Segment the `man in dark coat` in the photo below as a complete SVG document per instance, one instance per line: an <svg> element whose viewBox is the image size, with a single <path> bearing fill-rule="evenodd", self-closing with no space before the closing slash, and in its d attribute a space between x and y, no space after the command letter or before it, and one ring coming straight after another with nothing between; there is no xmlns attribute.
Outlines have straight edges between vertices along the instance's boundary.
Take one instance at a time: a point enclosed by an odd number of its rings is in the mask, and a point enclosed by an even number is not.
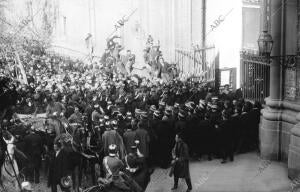
<svg viewBox="0 0 300 192"><path fill-rule="evenodd" d="M163 168L167 168L168 167L170 162L171 162L171 155L170 155L174 141L175 140L171 138L176 134L173 134L172 125L174 124L166 117L168 116L164 116L162 120L161 122L160 120L157 130L158 139L157 142L157 146L159 146L157 149L157 154L159 158L158 161L159 166Z"/></svg>
<svg viewBox="0 0 300 192"><path fill-rule="evenodd" d="M102 143L105 155L108 155L108 150L110 145L113 144L117 145L118 150L120 159L123 159L125 156L125 149L123 141L123 139L116 130L112 129L111 130L110 122L106 122L107 125L106 130L103 134L102 137Z"/></svg>
<svg viewBox="0 0 300 192"><path fill-rule="evenodd" d="M159 162L159 157L157 151L158 153L158 130L160 122L161 122L160 117L160 111L156 110L153 114L153 118L150 121L149 126L152 134L150 134L150 138L149 155L150 160L149 158L150 167L158 162Z"/></svg>
<svg viewBox="0 0 300 192"><path fill-rule="evenodd" d="M184 110L180 110L179 114L178 115L178 121L175 122L175 126L174 128L176 133L181 132L185 132L187 127L187 123L185 119L185 112Z"/></svg>
<svg viewBox="0 0 300 192"><path fill-rule="evenodd" d="M221 155L222 159L221 163L226 163L228 157L232 162L234 159L233 157L234 153L233 130L232 132L233 125L231 118L230 120L231 115L230 111L226 110L223 110L222 113L222 119L219 126L218 130L218 134L219 134L218 138L220 138L220 143Z"/></svg>
<svg viewBox="0 0 300 192"><path fill-rule="evenodd" d="M62 191L66 192L70 192L70 188L66 188L66 187L62 185L61 180L63 177L67 177L71 175L70 167L69 164L70 164L69 155L67 151L62 147L62 145L58 139L56 142L55 140L54 146L55 154L53 154L51 159L50 161L50 165L48 181L48 186L51 186L51 191L53 192L57 192L57 185L59 185Z"/></svg>
<svg viewBox="0 0 300 192"><path fill-rule="evenodd" d="M30 181L34 181L35 183L39 183L39 178L40 174L39 173L41 165L41 157L43 149L42 138L32 130L30 130L30 132L24 139L24 145L25 153L29 159L29 168L27 174L28 180Z"/></svg>
<svg viewBox="0 0 300 192"><path fill-rule="evenodd" d="M138 147L140 151L143 155L147 162L147 158L149 157L149 149L150 137L146 129L145 130L145 125L143 123L139 122L138 125L138 129L136 131L136 139L139 140L140 143Z"/></svg>
<svg viewBox="0 0 300 192"><path fill-rule="evenodd" d="M215 155L218 156L220 155L220 151L219 146L220 146L219 141L218 137L217 139L218 134L217 134L219 126L219 124L221 120L221 114L219 110L217 105L215 104L216 105L212 105L212 107L211 111L209 115L209 120L212 127L212 149Z"/></svg>
<svg viewBox="0 0 300 192"><path fill-rule="evenodd" d="M172 189L173 190L177 189L178 185L178 182L179 178L185 178L187 186L188 186L187 192L191 191L192 190L192 186L190 177L189 164L188 146L187 145L182 139L182 136L179 132L177 135L176 133L175 139L176 143L172 151L172 155L173 159L172 163L174 178L174 185Z"/></svg>
<svg viewBox="0 0 300 192"><path fill-rule="evenodd" d="M129 126L125 132L123 136L124 144L127 154L131 153L132 152L131 150L131 146L134 145L135 137L136 139L136 133L134 129L133 131L131 126Z"/></svg>

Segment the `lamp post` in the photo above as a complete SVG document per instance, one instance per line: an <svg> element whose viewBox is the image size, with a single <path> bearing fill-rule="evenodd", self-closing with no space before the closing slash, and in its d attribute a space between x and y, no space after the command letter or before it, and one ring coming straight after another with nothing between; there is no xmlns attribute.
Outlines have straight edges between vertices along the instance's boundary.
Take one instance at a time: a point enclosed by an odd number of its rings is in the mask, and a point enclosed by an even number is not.
<svg viewBox="0 0 300 192"><path fill-rule="evenodd" d="M270 56L273 46L274 41L273 40L271 34L269 34L267 30L263 30L265 31L262 31L257 42L258 42L259 54L261 56L265 56L269 58L270 58Z"/></svg>

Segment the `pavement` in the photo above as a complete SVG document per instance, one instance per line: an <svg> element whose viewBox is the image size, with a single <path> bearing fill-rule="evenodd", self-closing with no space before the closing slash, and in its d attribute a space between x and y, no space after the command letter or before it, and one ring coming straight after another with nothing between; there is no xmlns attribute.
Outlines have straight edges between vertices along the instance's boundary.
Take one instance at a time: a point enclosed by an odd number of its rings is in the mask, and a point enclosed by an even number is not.
<svg viewBox="0 0 300 192"><path fill-rule="evenodd" d="M295 185L294 189L292 191L292 182L287 175L287 165L284 163L260 159L256 152L251 153L242 154L235 156L234 162L228 162L224 164L220 164L220 159L210 161L204 160L190 162L190 171L193 188L192 192L269 192L273 191L280 192L300 192ZM146 192L164 192L171 191L173 184L173 178L168 177L169 169L163 169L157 168L151 177L151 181L148 186ZM187 188L185 181L180 179L178 189L173 192L184 192Z"/></svg>
<svg viewBox="0 0 300 192"><path fill-rule="evenodd" d="M190 162L190 171L193 188L192 192L272 192L270 191L279 192L300 192L300 186L299 184L299 189L292 190L292 182L300 184L300 181L292 181L288 179L287 172L287 165L284 163L260 159L256 152L243 154L235 156L235 160L233 162L229 162L225 164L221 164L219 159L208 161L205 159L198 161L195 160ZM151 180L147 188L146 192L171 192L171 188L173 185L173 178L169 177L169 169L163 169L157 168L151 176ZM33 184L34 192L50 192L51 190L46 185L46 177L42 174L40 184ZM184 192L187 188L185 181L180 179L178 189L172 192ZM84 188L88 187L90 179L83 176L83 182ZM0 192L4 191L0 186ZM12 190L8 190L5 192L9 192Z"/></svg>

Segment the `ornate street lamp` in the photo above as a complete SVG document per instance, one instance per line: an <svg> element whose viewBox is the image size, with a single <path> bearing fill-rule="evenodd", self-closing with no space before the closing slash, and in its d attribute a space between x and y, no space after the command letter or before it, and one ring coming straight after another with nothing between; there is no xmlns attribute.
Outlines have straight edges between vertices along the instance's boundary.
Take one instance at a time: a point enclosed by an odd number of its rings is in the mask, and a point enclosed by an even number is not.
<svg viewBox="0 0 300 192"><path fill-rule="evenodd" d="M265 56L269 57L271 53L273 46L273 42L274 42L271 35L267 32L269 31L264 30L260 35L258 41L257 40L259 49L259 55L264 56Z"/></svg>

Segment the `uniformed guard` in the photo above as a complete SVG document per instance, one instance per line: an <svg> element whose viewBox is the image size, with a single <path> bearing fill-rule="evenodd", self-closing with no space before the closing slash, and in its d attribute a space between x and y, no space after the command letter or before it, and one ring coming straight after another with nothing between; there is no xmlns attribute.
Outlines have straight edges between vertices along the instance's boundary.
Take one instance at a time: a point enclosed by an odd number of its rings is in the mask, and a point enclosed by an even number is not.
<svg viewBox="0 0 300 192"><path fill-rule="evenodd" d="M125 150L124 146L123 139L115 129L112 129L111 123L112 122L108 121L106 123L106 130L103 134L102 136L102 140L104 152L105 155L108 155L109 151L109 146L112 144L116 145L118 149L118 155L120 159L123 159L125 155Z"/></svg>
<svg viewBox="0 0 300 192"><path fill-rule="evenodd" d="M136 133L134 129L133 131L131 126L128 126L126 131L125 132L123 136L124 143L127 154L131 153L132 152L131 149L132 149L131 146L134 145L135 137L136 139Z"/></svg>
<svg viewBox="0 0 300 192"><path fill-rule="evenodd" d="M125 169L125 166L122 161L118 158L117 153L117 147L115 144L111 144L110 146L109 144L108 156L105 156L103 159L103 166L106 174L106 178L111 181L118 187L124 190L130 190L129 186L126 185L124 180L121 176L121 171Z"/></svg>
<svg viewBox="0 0 300 192"><path fill-rule="evenodd" d="M145 162L144 155L139 151L138 147L139 141L137 140L135 140L133 146L132 144L130 152L131 151L125 158L126 165L126 169L131 173L134 173L144 166L145 166Z"/></svg>

